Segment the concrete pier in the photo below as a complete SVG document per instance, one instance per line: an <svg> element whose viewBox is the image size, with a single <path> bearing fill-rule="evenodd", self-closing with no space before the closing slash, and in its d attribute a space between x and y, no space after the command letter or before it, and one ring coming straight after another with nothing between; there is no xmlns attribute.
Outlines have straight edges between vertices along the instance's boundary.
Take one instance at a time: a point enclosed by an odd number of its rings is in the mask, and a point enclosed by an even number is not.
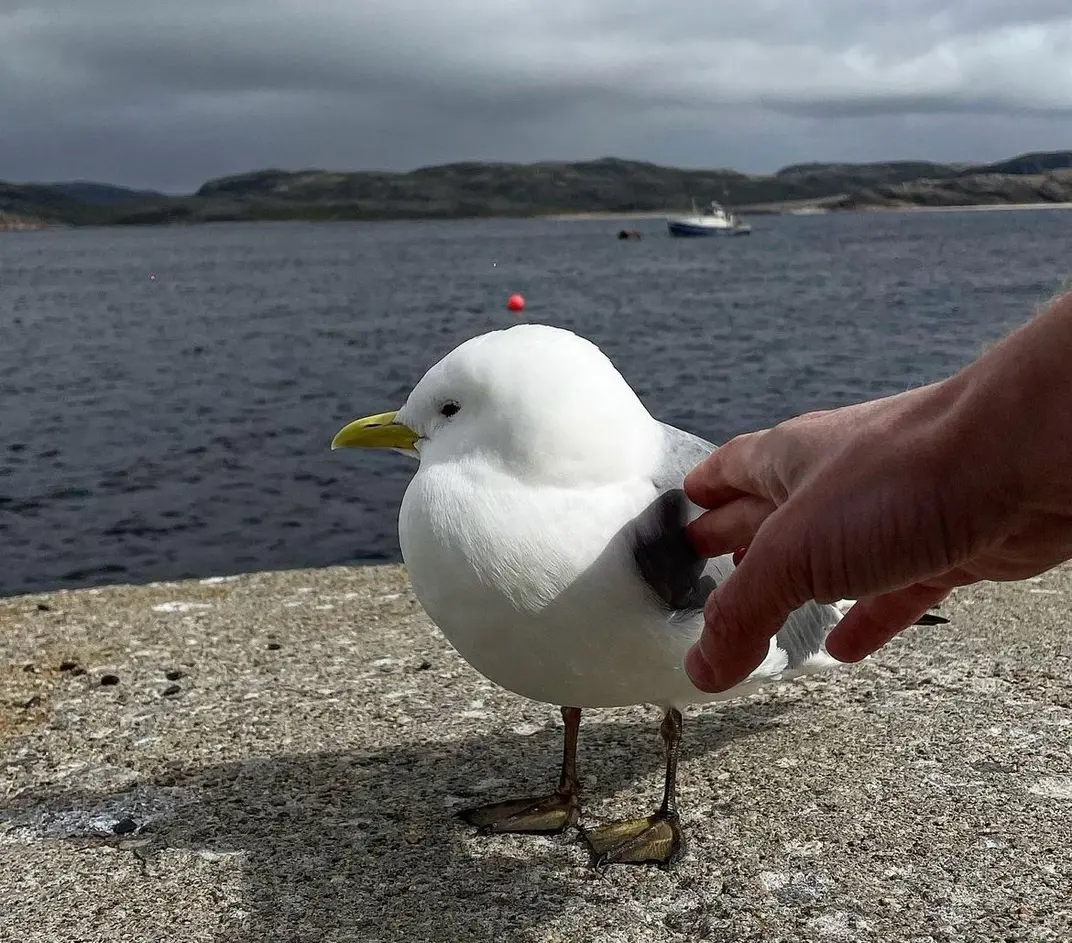
<svg viewBox="0 0 1072 943"><path fill-rule="evenodd" d="M952 625L912 629L869 661L821 678L789 683L737 702L689 713L679 784L689 854L673 872L625 866L596 877L574 837L477 837L452 814L462 806L553 786L562 734L557 710L506 693L473 672L441 638L412 597L400 567L258 573L231 579L67 592L0 600L0 940L254 943L362 941L773 941L1055 941L1072 939L1072 572L1067 566L1033 581L962 590L941 609ZM656 712L641 708L584 713L579 756L588 824L645 813L658 801L662 764Z"/></svg>

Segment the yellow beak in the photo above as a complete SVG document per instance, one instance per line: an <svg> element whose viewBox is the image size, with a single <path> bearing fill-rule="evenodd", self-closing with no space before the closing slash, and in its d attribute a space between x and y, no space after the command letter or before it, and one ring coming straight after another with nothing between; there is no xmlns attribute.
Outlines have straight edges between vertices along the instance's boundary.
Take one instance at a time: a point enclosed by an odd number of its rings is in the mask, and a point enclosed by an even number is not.
<svg viewBox="0 0 1072 943"><path fill-rule="evenodd" d="M415 432L403 424L395 422L396 410L358 419L348 424L335 435L331 444L331 449L346 448L392 448L413 451L417 436Z"/></svg>

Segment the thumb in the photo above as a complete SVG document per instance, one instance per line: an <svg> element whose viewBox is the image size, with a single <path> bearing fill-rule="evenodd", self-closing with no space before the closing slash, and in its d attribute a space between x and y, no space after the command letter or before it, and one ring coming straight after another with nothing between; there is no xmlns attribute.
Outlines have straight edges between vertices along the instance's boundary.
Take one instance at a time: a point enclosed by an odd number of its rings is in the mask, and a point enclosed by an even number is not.
<svg viewBox="0 0 1072 943"><path fill-rule="evenodd" d="M743 559L720 586L709 595L704 608L705 622L700 639L688 650L684 668L695 687L710 693L725 691L741 681L757 667L767 655L770 640L780 629L792 611L809 600L812 594L806 575L805 557L801 543L788 541L778 528L779 510L762 525Z"/></svg>

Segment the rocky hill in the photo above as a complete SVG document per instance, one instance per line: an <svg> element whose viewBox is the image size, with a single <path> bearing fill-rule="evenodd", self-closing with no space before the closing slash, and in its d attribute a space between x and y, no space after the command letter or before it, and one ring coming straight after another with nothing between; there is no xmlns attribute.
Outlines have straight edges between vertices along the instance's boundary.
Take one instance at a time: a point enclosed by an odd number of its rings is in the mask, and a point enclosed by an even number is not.
<svg viewBox="0 0 1072 943"><path fill-rule="evenodd" d="M389 208L392 215L436 216L535 215L540 213L657 211L716 198L735 205L826 197L864 186L895 183L930 175L953 175L957 168L929 163L899 163L853 165L815 164L786 168L773 175L749 175L730 170L687 170L611 158L584 162L519 164L493 163L459 163L423 168L404 174L266 170L209 181L195 194L198 198L260 204L282 213L301 205L335 208L338 212L374 216Z"/></svg>
<svg viewBox="0 0 1072 943"><path fill-rule="evenodd" d="M769 175L750 175L727 169L700 170L665 167L649 163L609 158L581 162L495 163L466 162L420 168L406 173L267 169L210 180L191 195L177 196L84 182L53 184L0 184L0 213L50 224L90 225L305 219L310 220L366 220L420 218L512 217L595 212L638 213L682 209L714 199L739 207L773 210L816 202L835 209L1049 202L1068 200L1066 171L1072 168L1072 151L1026 154L987 166L911 161L855 164L815 163L791 165Z"/></svg>
<svg viewBox="0 0 1072 943"><path fill-rule="evenodd" d="M1072 151L1055 151L1053 152L1030 152L1005 160L988 164L970 166L961 171L961 175L996 174L1031 175L1072 168Z"/></svg>
<svg viewBox="0 0 1072 943"><path fill-rule="evenodd" d="M161 192L149 190L137 190L113 185L82 181L44 184L48 189L61 196L70 198L85 204L100 206L110 206L141 203L157 200L166 200L167 196Z"/></svg>
<svg viewBox="0 0 1072 943"><path fill-rule="evenodd" d="M833 209L851 209L1036 204L1049 203L1072 203L1072 169L1060 169L1047 173L1020 174L1000 173L972 173L948 179L924 179L863 189L827 205Z"/></svg>
<svg viewBox="0 0 1072 943"><path fill-rule="evenodd" d="M809 163L790 165L776 172L774 176L777 180L798 185L810 185L819 190L825 191L823 195L829 195L829 188L834 185L849 190L878 185L893 184L927 177L938 178L954 176L967 165L917 161L896 161L894 162L853 164L843 163Z"/></svg>
<svg viewBox="0 0 1072 943"><path fill-rule="evenodd" d="M100 220L100 214L96 208L79 200L73 199L51 186L36 184L23 185L0 182L0 214L42 224L90 224Z"/></svg>

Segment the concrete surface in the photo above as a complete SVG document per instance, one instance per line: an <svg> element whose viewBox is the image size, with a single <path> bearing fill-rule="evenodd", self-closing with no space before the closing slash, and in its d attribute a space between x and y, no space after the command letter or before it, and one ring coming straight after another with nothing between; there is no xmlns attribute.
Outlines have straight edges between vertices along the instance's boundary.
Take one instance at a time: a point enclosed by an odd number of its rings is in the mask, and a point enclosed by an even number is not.
<svg viewBox="0 0 1072 943"><path fill-rule="evenodd" d="M505 693L475 675L430 627L396 567L259 574L230 580L60 593L0 600L0 941L19 941L619 941L714 940L1051 941L1072 939L1072 644L1069 613L1072 570L1064 568L1031 583L966 589L943 609L954 625L915 629L866 664L688 715L680 788L691 852L675 872L629 867L592 876L582 847L566 837L475 837L450 813L459 806L552 785L561 744L558 711ZM646 812L657 801L662 759L654 711L590 711L582 721L581 764L589 822Z"/></svg>

